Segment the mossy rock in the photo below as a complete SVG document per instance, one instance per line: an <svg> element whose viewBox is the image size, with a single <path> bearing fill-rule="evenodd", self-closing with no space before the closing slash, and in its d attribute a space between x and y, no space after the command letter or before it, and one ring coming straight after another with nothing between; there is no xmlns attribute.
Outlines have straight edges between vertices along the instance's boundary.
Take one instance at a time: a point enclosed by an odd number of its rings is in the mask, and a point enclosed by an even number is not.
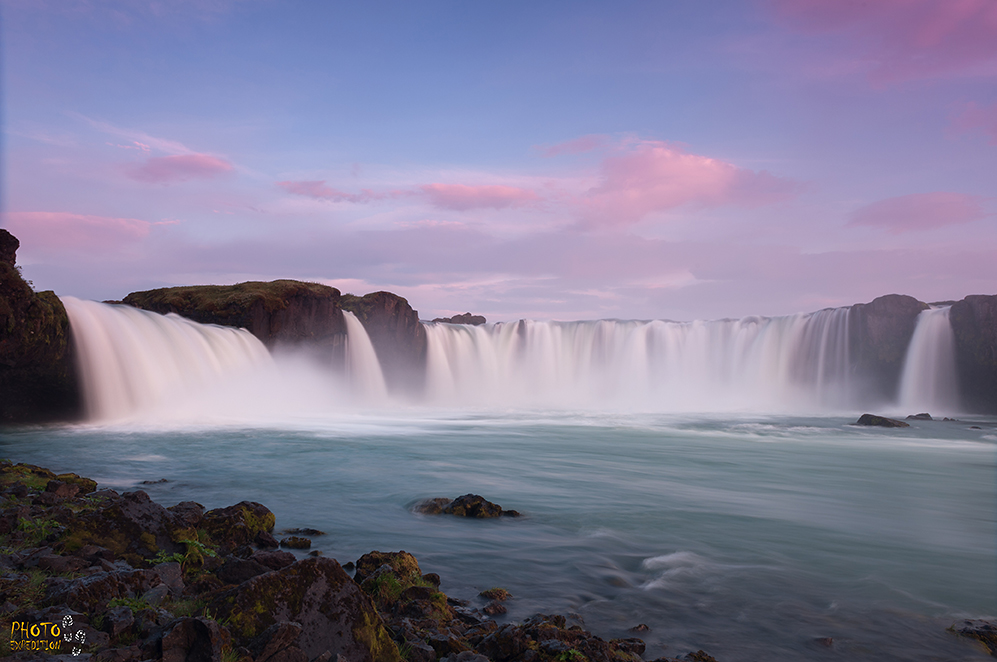
<svg viewBox="0 0 997 662"><path fill-rule="evenodd" d="M400 662L401 657L373 604L334 559L316 557L297 562L288 567L252 578L241 585L217 596L209 608L221 621L226 623L238 642L244 646L275 623L289 621L301 624L302 630L298 645L311 660L327 650L336 651L347 659L359 662Z"/></svg>
<svg viewBox="0 0 997 662"><path fill-rule="evenodd" d="M224 550L230 550L253 543L259 534L272 532L275 525L275 516L267 507L256 502L244 501L233 506L208 511L203 515L202 525L212 543Z"/></svg>
<svg viewBox="0 0 997 662"><path fill-rule="evenodd" d="M414 578L421 578L422 574L416 558L411 554L405 551L393 552L386 552L372 551L362 556L356 563L355 581L361 584L369 577L373 575L382 565L388 565L399 579L411 583Z"/></svg>
<svg viewBox="0 0 997 662"><path fill-rule="evenodd" d="M15 483L21 483L32 489L44 491L50 481L57 478L56 474L47 469L33 465L20 463L12 464L8 462L0 466L0 487L5 488Z"/></svg>
<svg viewBox="0 0 997 662"><path fill-rule="evenodd" d="M56 479L68 484L77 485L80 489L79 494L83 495L88 494L96 490L97 486L97 482L94 480L80 476L74 473L64 473L56 476Z"/></svg>
<svg viewBox="0 0 997 662"><path fill-rule="evenodd" d="M117 495L113 493L106 495L98 493L94 498L82 500L90 506L74 513L72 517L59 519L67 530L58 542L58 547L62 552L71 553L89 544L107 548L133 565L140 565L160 553L171 554L184 552L187 548L177 541L176 532L181 530L180 523L173 513L151 500L145 492L137 491Z"/></svg>

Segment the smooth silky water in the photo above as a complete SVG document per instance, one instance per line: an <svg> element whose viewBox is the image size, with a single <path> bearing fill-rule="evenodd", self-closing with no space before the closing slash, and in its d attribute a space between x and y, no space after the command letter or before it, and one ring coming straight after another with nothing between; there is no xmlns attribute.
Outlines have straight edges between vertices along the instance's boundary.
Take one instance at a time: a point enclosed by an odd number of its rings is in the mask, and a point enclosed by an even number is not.
<svg viewBox="0 0 997 662"><path fill-rule="evenodd" d="M364 362L370 347L351 336L347 375L326 375L300 356L259 357L251 346L233 368L217 371L153 406L82 426L5 430L0 445L4 457L88 475L117 490L143 489L165 506L192 499L212 508L254 499L273 509L282 528L312 527L327 531L312 546L344 563L374 549L415 553L424 572L438 572L449 595L482 604L477 592L498 585L513 592L505 620L518 620L537 612L566 614L604 638L629 636L628 627L647 624L645 660L702 648L724 662L744 660L854 659L859 660L986 660L985 651L945 630L959 619L997 616L997 419L962 416L956 421L913 421L903 430L854 427L859 409L804 416L747 411L694 414L647 410L645 402L608 407L528 406L515 398L492 405L440 405L441 393L467 391L472 369L451 370L427 403L389 402ZM806 320L782 320L775 327L751 322L751 339L732 324L709 331L742 344L742 379L791 380L765 390L774 395L831 368L840 341L824 330L793 334ZM423 498L478 493L526 517L483 521L413 514L411 506ZM785 361L771 335L792 339L824 368L801 370L790 362L774 371L748 355L753 351ZM503 336L501 327L475 331L453 328L452 347L472 339L475 353L501 355L481 339ZM589 327L566 329L619 365L609 348L620 339ZM588 388L591 372L569 375L566 382ZM463 350L445 355L450 364L472 365ZM926 404L908 384L903 406ZM564 374L554 360L544 378ZM807 392L822 394L830 383L825 379ZM833 637L831 649L815 640ZM530 357L521 347L510 356ZM620 332L640 331L632 322Z"/></svg>

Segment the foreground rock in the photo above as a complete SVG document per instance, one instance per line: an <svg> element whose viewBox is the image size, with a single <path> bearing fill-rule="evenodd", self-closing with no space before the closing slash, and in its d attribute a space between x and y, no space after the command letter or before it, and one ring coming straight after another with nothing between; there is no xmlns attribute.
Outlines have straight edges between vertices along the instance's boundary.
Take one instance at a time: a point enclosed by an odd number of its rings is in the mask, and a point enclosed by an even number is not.
<svg viewBox="0 0 997 662"><path fill-rule="evenodd" d="M71 420L81 416L81 399L72 352L71 336L68 316L59 298L51 291L36 293L22 277L16 265L16 253L20 242L6 230L0 229L0 423L28 423Z"/></svg>
<svg viewBox="0 0 997 662"><path fill-rule="evenodd" d="M309 661L328 651L358 662L397 662L401 659L396 646L387 632L370 599L345 572L335 560L319 557L299 561L283 569L257 576L217 596L212 602L212 611L224 622L237 640L248 644L271 627L290 622L299 625L296 645Z"/></svg>
<svg viewBox="0 0 997 662"><path fill-rule="evenodd" d="M449 318L436 318L431 321L434 323L464 324L467 325L482 325L486 323L486 317L479 315L473 315L468 312L463 314L459 314Z"/></svg>
<svg viewBox="0 0 997 662"><path fill-rule="evenodd" d="M436 498L423 501L415 505L413 510L418 513L431 515L444 514L474 518L519 517L520 513L514 510L505 510L499 505L486 500L481 496L473 494L467 494L452 500L445 498Z"/></svg>
<svg viewBox="0 0 997 662"><path fill-rule="evenodd" d="M901 421L867 413L862 415L853 425L869 426L873 426L891 428L902 428L911 427L908 423Z"/></svg>

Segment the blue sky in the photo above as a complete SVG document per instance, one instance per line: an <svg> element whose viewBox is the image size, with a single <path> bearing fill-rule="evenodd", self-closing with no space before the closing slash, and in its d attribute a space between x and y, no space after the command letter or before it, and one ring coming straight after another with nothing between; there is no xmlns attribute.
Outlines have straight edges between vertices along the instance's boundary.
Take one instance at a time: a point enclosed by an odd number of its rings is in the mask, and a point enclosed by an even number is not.
<svg viewBox="0 0 997 662"><path fill-rule="evenodd" d="M357 294L384 288L405 295L425 318L469 310L491 318L695 318L787 313L860 302L894 291L931 301L997 291L997 10L992 0L759 0L755 2L331 3L257 0L198 2L0 0L3 46L3 224L23 241L18 260L38 288L94 299L120 298L129 291L171 285L296 278L325 282Z"/></svg>

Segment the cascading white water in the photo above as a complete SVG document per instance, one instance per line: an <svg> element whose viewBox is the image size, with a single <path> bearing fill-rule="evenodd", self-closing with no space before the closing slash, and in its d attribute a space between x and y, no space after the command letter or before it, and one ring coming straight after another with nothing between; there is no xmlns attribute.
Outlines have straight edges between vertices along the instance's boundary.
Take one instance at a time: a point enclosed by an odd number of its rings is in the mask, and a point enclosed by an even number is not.
<svg viewBox="0 0 997 662"><path fill-rule="evenodd" d="M906 356L900 384L899 404L908 411L954 413L958 407L958 388L955 363L955 343L949 317L950 307L926 309L920 313Z"/></svg>
<svg viewBox="0 0 997 662"><path fill-rule="evenodd" d="M661 321L521 322L478 326L428 324L427 394L430 401L441 404L626 407L670 411L695 411L753 409L781 410L841 405L849 388L848 307L785 317L682 323Z"/></svg>
<svg viewBox="0 0 997 662"><path fill-rule="evenodd" d="M186 390L201 388L222 377L271 362L269 353L260 341L243 329L199 324L176 315L161 315L122 305L110 305L68 297L60 297L69 315L83 385L83 395L88 418L98 420L122 419L159 404L168 396Z"/></svg>
<svg viewBox="0 0 997 662"><path fill-rule="evenodd" d="M363 394L368 400L383 401L387 395L387 390L382 370L374 348L362 324L353 313L344 310L343 314L347 332L347 353L346 360L347 376L351 387Z"/></svg>

